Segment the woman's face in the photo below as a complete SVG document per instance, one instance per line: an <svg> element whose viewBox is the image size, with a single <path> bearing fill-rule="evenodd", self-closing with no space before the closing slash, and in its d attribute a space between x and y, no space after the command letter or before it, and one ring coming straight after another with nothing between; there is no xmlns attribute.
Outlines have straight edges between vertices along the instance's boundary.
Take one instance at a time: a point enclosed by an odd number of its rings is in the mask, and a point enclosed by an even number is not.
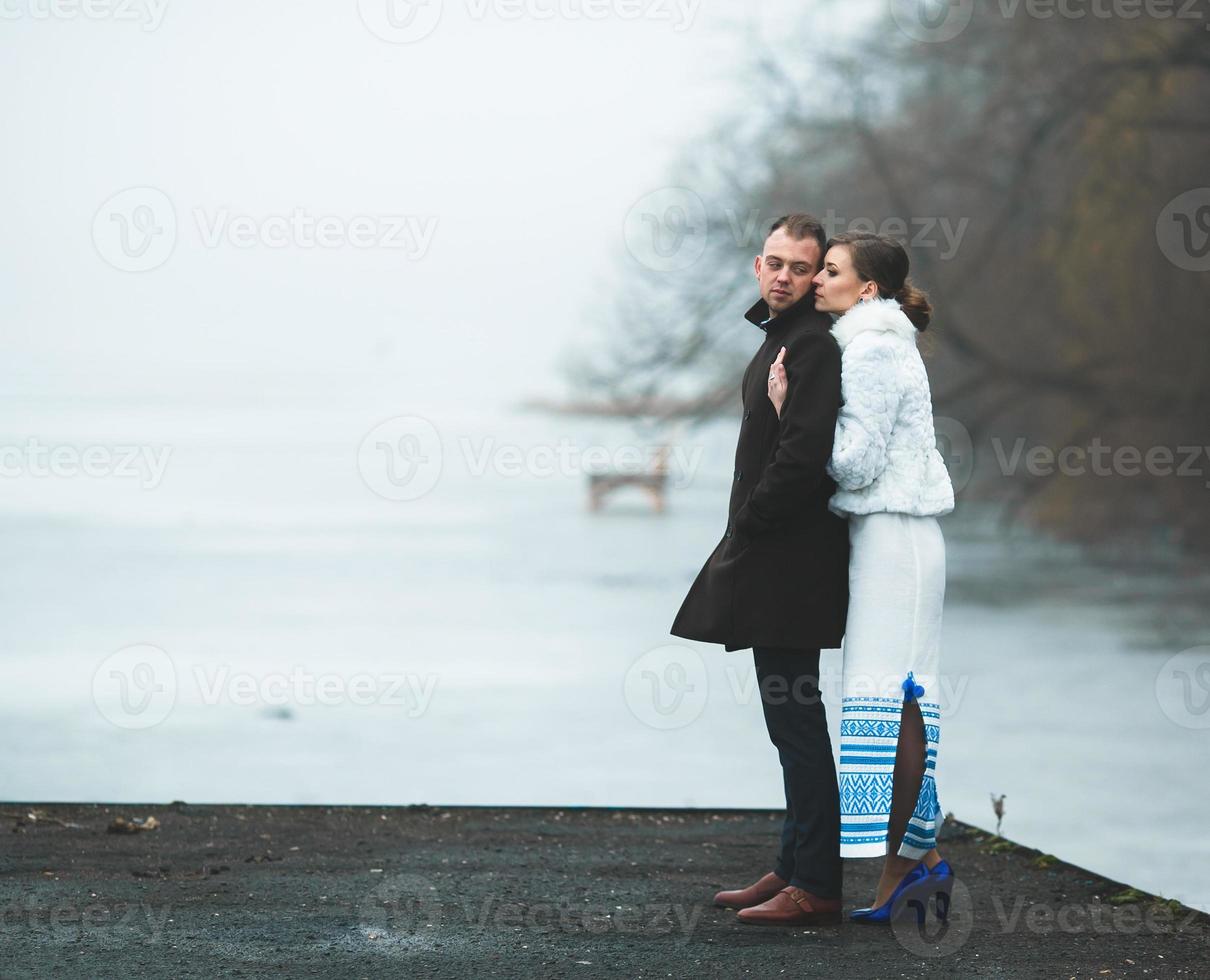
<svg viewBox="0 0 1210 980"><path fill-rule="evenodd" d="M874 299L878 294L877 285L872 280L864 281L859 278L854 267L850 248L846 245L834 245L826 254L823 267L813 281L815 285L815 308L823 312L843 314L865 298Z"/></svg>

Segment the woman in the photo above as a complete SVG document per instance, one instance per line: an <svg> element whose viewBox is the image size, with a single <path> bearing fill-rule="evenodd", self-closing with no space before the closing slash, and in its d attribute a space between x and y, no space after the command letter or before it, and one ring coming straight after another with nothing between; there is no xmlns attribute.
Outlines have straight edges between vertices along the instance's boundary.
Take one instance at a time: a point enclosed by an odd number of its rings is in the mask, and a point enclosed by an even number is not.
<svg viewBox="0 0 1210 980"><path fill-rule="evenodd" d="M951 869L936 851L935 836L941 815L934 782L940 722L938 693L941 618L945 583L945 550L937 517L954 509L953 487L936 446L928 378L915 341L929 324L932 310L926 295L910 283L908 253L897 241L877 235L850 233L829 241L822 270L815 278L817 309L837 316L831 331L842 351L841 407L828 472L839 486L828 507L850 519L850 602L845 635L840 757L841 857L883 856L884 864L872 906L850 913L854 921L885 922L904 905L895 900L916 885L938 892L938 915L947 915ZM769 395L779 415L787 388L781 350L770 374Z"/></svg>

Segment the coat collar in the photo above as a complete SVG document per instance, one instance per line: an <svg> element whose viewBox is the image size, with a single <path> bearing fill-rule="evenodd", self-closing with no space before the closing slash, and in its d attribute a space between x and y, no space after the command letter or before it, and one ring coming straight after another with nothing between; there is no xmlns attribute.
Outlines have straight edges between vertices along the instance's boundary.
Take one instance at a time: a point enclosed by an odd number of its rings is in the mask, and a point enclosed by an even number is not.
<svg viewBox="0 0 1210 980"><path fill-rule="evenodd" d="M888 297L858 303L835 321L831 331L842 351L859 333L870 331L894 334L915 344L918 333L917 329L903 312L899 303Z"/></svg>
<svg viewBox="0 0 1210 980"><path fill-rule="evenodd" d="M812 289L798 301L766 324L764 321L769 319L771 311L763 298L759 299L745 314L746 319L759 327L767 334L772 334L801 319L816 314L814 302L816 292Z"/></svg>

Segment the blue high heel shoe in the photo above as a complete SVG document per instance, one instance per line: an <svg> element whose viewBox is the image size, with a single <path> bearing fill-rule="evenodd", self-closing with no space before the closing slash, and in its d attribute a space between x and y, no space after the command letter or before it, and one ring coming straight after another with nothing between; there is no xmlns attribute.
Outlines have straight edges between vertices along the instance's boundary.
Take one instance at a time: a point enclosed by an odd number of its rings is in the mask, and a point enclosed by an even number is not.
<svg viewBox="0 0 1210 980"><path fill-rule="evenodd" d="M895 888L888 900L878 907L856 909L850 912L850 921L869 924L889 922L893 915L897 916L909 907L914 909L919 924L923 925L925 912L922 904L913 902L911 906L906 902L899 901L906 893L930 877L930 872L922 861L909 871Z"/></svg>
<svg viewBox="0 0 1210 980"><path fill-rule="evenodd" d="M938 919L946 922L950 910L951 890L948 883L937 882L934 886L935 890L935 908ZM928 872L931 878L938 879L954 879L954 871L947 861L942 860Z"/></svg>

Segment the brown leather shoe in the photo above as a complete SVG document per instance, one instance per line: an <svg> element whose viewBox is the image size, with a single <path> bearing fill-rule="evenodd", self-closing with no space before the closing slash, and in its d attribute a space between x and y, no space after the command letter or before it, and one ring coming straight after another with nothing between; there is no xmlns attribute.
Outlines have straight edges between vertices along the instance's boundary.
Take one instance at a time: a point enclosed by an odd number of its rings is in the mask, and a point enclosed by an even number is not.
<svg viewBox="0 0 1210 980"><path fill-rule="evenodd" d="M714 898L714 906L741 909L757 905L768 900L789 883L774 872L770 872L755 883L741 890L719 891Z"/></svg>
<svg viewBox="0 0 1210 980"><path fill-rule="evenodd" d="M795 886L786 886L765 903L741 910L737 915L738 919L748 924L789 926L839 923L841 916L842 902L838 899L824 899Z"/></svg>

